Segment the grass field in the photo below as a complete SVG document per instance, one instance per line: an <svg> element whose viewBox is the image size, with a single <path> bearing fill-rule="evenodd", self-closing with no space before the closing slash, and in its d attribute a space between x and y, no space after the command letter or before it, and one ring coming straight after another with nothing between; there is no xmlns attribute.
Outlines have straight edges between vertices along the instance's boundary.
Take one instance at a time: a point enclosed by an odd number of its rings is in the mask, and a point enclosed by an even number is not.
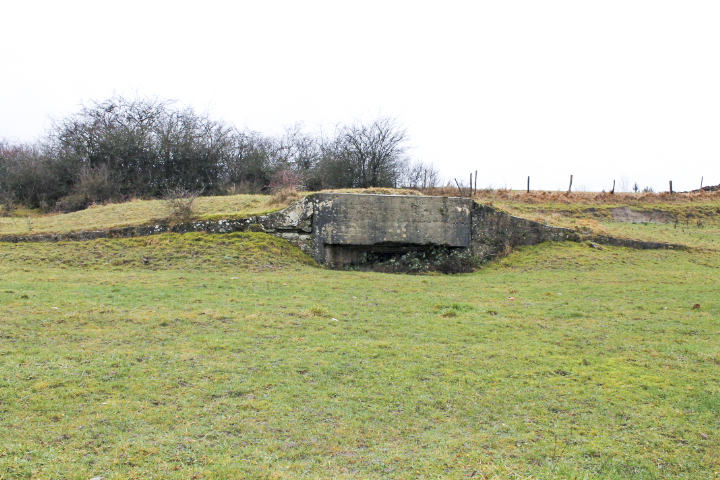
<svg viewBox="0 0 720 480"><path fill-rule="evenodd" d="M668 227L690 251L644 251L570 243L527 247L472 274L415 276L323 270L290 245L258 232L217 236L195 234L48 244L0 244L0 479L179 478L500 478L711 479L720 477L720 253L713 247L718 227L708 215L705 228L600 223L630 236L645 228L662 237Z"/></svg>

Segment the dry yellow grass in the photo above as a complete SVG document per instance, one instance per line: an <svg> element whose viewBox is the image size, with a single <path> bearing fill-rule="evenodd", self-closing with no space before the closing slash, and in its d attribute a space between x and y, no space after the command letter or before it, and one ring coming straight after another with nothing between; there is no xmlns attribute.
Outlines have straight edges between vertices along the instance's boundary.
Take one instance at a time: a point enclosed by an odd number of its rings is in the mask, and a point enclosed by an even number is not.
<svg viewBox="0 0 720 480"><path fill-rule="evenodd" d="M641 193L619 192L612 194L605 192L577 192L549 191L534 191L499 189L479 189L471 197L480 203L497 202L507 202L527 204L559 204L568 205L572 204L591 205L616 204L629 205L652 204L681 204L715 202L720 201L720 191L711 192L707 191L682 193ZM468 196L470 190L466 188L459 190L455 187L443 187L437 188L424 189L423 193L427 195L442 196Z"/></svg>
<svg viewBox="0 0 720 480"><path fill-rule="evenodd" d="M419 196L426 194L416 189L398 188L371 187L369 188L343 189L331 189L321 191L324 193L345 193L366 194L389 195L410 195Z"/></svg>

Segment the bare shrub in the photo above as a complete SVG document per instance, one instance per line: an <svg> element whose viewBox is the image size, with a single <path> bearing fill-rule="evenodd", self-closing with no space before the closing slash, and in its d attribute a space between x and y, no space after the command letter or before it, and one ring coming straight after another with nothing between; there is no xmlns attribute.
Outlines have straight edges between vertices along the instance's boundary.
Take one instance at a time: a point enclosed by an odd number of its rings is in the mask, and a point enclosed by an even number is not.
<svg viewBox="0 0 720 480"><path fill-rule="evenodd" d="M174 187L167 189L163 199L168 212L169 217L176 220L185 221L191 220L195 215L195 211L193 205L194 201L201 195L203 190L191 190L181 187Z"/></svg>
<svg viewBox="0 0 720 480"><path fill-rule="evenodd" d="M287 169L283 169L272 175L269 185L270 189L274 192L281 190L299 190L303 185L303 177L300 173Z"/></svg>
<svg viewBox="0 0 720 480"><path fill-rule="evenodd" d="M224 192L229 195L247 194L254 195L263 194L263 186L261 182L257 181L249 181L243 180L243 181L232 183L227 186Z"/></svg>
<svg viewBox="0 0 720 480"><path fill-rule="evenodd" d="M104 202L110 200L113 195L118 189L114 178L107 164L102 164L95 167L85 166L81 167L75 183L73 186L73 193L84 196L91 202Z"/></svg>
<svg viewBox="0 0 720 480"><path fill-rule="evenodd" d="M92 202L89 198L82 194L73 193L60 198L55 204L54 209L56 212L69 213L86 209Z"/></svg>
<svg viewBox="0 0 720 480"><path fill-rule="evenodd" d="M116 184L115 177L106 164L102 164L95 167L84 165L80 168L75 180L70 194L63 197L58 200L55 205L55 210L62 212L71 212L82 210L95 203L101 203L109 201L118 191Z"/></svg>
<svg viewBox="0 0 720 480"><path fill-rule="evenodd" d="M275 191L268 202L271 205L287 204L300 199L302 196L295 188L291 187L287 187Z"/></svg>
<svg viewBox="0 0 720 480"><path fill-rule="evenodd" d="M321 159L318 165L321 188L348 188L395 187L400 182L409 162L408 154L410 137L406 129L393 117L380 116L368 122L357 120L351 124L338 126L334 135L323 142Z"/></svg>
<svg viewBox="0 0 720 480"><path fill-rule="evenodd" d="M2 189L0 192L0 216L12 217L15 209L15 203L17 198L14 192L8 189Z"/></svg>
<svg viewBox="0 0 720 480"><path fill-rule="evenodd" d="M620 179L619 186L620 191L625 192L629 192L630 190L630 184L628 179L625 175Z"/></svg>
<svg viewBox="0 0 720 480"><path fill-rule="evenodd" d="M438 185L440 181L439 170L431 163L424 163L419 161L409 163L405 169L401 173L400 184L408 188L417 188L419 189L434 188Z"/></svg>

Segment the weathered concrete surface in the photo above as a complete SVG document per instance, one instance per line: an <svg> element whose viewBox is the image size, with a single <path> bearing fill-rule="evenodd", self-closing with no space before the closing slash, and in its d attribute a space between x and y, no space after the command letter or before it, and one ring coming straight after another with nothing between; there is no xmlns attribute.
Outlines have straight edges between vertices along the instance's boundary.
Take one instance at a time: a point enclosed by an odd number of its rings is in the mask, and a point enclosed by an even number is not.
<svg viewBox="0 0 720 480"><path fill-rule="evenodd" d="M46 235L2 236L0 241L11 242L84 240L102 238L123 238L168 233L204 232L220 234L241 231L256 231L268 233L287 240L297 246L320 263L331 265L362 263L370 252L399 252L436 246L458 249L468 249L476 256L487 258L503 255L509 247L532 245L547 241L580 241L589 240L603 244L645 249L685 248L681 245L612 238L604 236L584 236L574 230L541 224L462 198L324 193L310 195L281 211L242 219L192 222L121 228L109 230Z"/></svg>
<svg viewBox="0 0 720 480"><path fill-rule="evenodd" d="M318 262L332 264L361 262L365 252L371 247L398 248L414 246L437 246L469 248L471 239L471 220L472 200L457 198L408 196L347 194L318 194L313 196L313 233L315 248L313 255Z"/></svg>

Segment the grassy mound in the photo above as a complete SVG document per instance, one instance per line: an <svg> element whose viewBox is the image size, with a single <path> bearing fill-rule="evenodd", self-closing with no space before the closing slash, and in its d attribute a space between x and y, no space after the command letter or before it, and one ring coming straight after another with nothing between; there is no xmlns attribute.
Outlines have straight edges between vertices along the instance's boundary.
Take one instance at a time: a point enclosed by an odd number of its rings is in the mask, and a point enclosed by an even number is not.
<svg viewBox="0 0 720 480"><path fill-rule="evenodd" d="M677 243L700 248L718 248L717 240L720 236L720 192L702 192L673 194L635 193L619 193L612 196L608 193L564 192L529 192L487 189L478 191L473 199L522 217L544 223L612 236L659 242ZM138 201L119 204L97 205L84 210L68 214L41 215L36 212L19 211L12 217L0 217L0 235L21 235L103 230L126 226L136 226L175 221L166 201L158 200ZM239 195L215 197L198 197L192 204L194 219L214 221L249 217L281 209L300 198L302 194L292 191L283 190L272 196L260 195ZM357 193L421 195L415 190L374 188L334 190L338 192ZM425 194L442 195L458 195L457 189L428 189Z"/></svg>
<svg viewBox="0 0 720 480"><path fill-rule="evenodd" d="M22 268L26 270L51 264L63 268L128 269L231 270L256 270L273 269L303 265L315 265L314 260L284 240L262 233L243 232L221 235L215 235L202 233L170 234L124 239L100 239L92 241L25 244L8 244L0 250L0 263Z"/></svg>
<svg viewBox="0 0 720 480"><path fill-rule="evenodd" d="M80 211L64 214L49 214L43 215L37 212L19 211L12 217L0 217L0 235L22 235L48 233L66 233L83 231L106 230L119 227L147 225L172 220L172 210L165 200L136 200L118 204L96 205ZM249 217L284 208L287 204L280 202L273 202L273 197L262 195L231 195L233 196L199 197L192 204L194 214L192 219L211 220Z"/></svg>

